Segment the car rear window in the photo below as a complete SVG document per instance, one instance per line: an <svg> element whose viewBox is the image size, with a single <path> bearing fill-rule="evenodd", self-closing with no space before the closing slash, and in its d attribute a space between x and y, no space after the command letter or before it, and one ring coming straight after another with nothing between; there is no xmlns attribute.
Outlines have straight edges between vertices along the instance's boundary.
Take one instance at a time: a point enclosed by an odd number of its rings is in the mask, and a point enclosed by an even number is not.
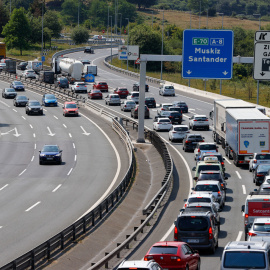
<svg viewBox="0 0 270 270"><path fill-rule="evenodd" d="M77 85L83 86L87 86L83 83L77 83Z"/></svg>
<svg viewBox="0 0 270 270"><path fill-rule="evenodd" d="M217 149L216 145L209 145L205 144L207 145L201 145L199 146L200 150L216 150Z"/></svg>
<svg viewBox="0 0 270 270"><path fill-rule="evenodd" d="M181 231L206 231L208 228L208 222L206 218L205 217L195 216L183 216L185 217L180 217L178 222L178 226Z"/></svg>
<svg viewBox="0 0 270 270"><path fill-rule="evenodd" d="M253 227L254 232L255 231L264 232L270 232L270 223L255 223Z"/></svg>
<svg viewBox="0 0 270 270"><path fill-rule="evenodd" d="M216 157L220 163L223 162L223 159L221 155L203 155L202 160L201 158L202 162L206 157ZM269 168L270 170L270 165Z"/></svg>
<svg viewBox="0 0 270 270"><path fill-rule="evenodd" d="M100 82L99 85L107 85L107 83L105 82Z"/></svg>
<svg viewBox="0 0 270 270"><path fill-rule="evenodd" d="M256 157L257 161L258 160L270 159L270 154L257 154Z"/></svg>
<svg viewBox="0 0 270 270"><path fill-rule="evenodd" d="M204 165L199 165L198 169L198 173L199 172L203 170L214 171L220 171L220 166L216 164L208 164Z"/></svg>
<svg viewBox="0 0 270 270"><path fill-rule="evenodd" d="M173 255L177 254L178 247L170 246L153 246L150 251L149 254L153 255L156 254L175 254Z"/></svg>
<svg viewBox="0 0 270 270"><path fill-rule="evenodd" d="M197 117L193 118L196 119L198 121L206 121L208 119L205 117Z"/></svg>
<svg viewBox="0 0 270 270"><path fill-rule="evenodd" d="M153 101L156 100L152 97L148 97L144 99L147 100Z"/></svg>
<svg viewBox="0 0 270 270"><path fill-rule="evenodd" d="M149 268L139 267L133 266L135 267L120 267L117 269L124 270L129 270L133 269L144 270L149 270Z"/></svg>
<svg viewBox="0 0 270 270"><path fill-rule="evenodd" d="M266 267L265 255L264 252L250 251L246 250L244 251L226 251L224 259L224 264L222 265L226 268L231 268L250 269L261 269Z"/></svg>
<svg viewBox="0 0 270 270"><path fill-rule="evenodd" d="M204 202L209 203L211 202L211 199L210 198L202 197L191 197L193 198L189 198L188 201L190 203Z"/></svg>
<svg viewBox="0 0 270 270"><path fill-rule="evenodd" d="M133 93L132 96L135 97L139 97L139 93Z"/></svg>
<svg viewBox="0 0 270 270"><path fill-rule="evenodd" d="M160 119L159 122L168 122L169 124L170 120L168 119Z"/></svg>
<svg viewBox="0 0 270 270"><path fill-rule="evenodd" d="M169 110L172 111L178 111L179 114L181 111L182 111L180 107L169 107Z"/></svg>
<svg viewBox="0 0 270 270"><path fill-rule="evenodd" d="M216 173L204 173L199 175L198 180L217 180L221 179L219 172L218 174Z"/></svg>
<svg viewBox="0 0 270 270"><path fill-rule="evenodd" d="M188 136L188 140L197 141L202 141L203 139L201 136L191 135L192 136Z"/></svg>
<svg viewBox="0 0 270 270"><path fill-rule="evenodd" d="M205 207L207 206L200 207L190 206L192 207L187 207L185 210L185 212L205 212L212 211L211 207Z"/></svg>
<svg viewBox="0 0 270 270"><path fill-rule="evenodd" d="M197 184L194 189L196 191L207 191L218 192L219 190L218 186L217 185L205 184L199 185Z"/></svg>
<svg viewBox="0 0 270 270"><path fill-rule="evenodd" d="M119 99L119 96L117 95L112 95L111 98L114 99Z"/></svg>
<svg viewBox="0 0 270 270"><path fill-rule="evenodd" d="M170 115L174 117L177 116L181 116L179 112L171 112Z"/></svg>
<svg viewBox="0 0 270 270"><path fill-rule="evenodd" d="M165 89L174 89L174 87L172 86L165 86Z"/></svg>
<svg viewBox="0 0 270 270"><path fill-rule="evenodd" d="M188 127L176 127L175 126L174 131L188 131Z"/></svg>

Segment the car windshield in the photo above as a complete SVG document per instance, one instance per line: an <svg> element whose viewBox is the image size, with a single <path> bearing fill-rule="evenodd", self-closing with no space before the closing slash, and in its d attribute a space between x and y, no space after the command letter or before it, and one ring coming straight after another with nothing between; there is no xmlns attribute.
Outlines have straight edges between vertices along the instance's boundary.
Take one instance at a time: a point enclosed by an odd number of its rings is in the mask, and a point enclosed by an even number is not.
<svg viewBox="0 0 270 270"><path fill-rule="evenodd" d="M92 90L92 93L101 93L101 91L99 90Z"/></svg>
<svg viewBox="0 0 270 270"><path fill-rule="evenodd" d="M253 229L254 231L263 232L270 232L270 223L256 223L253 225Z"/></svg>
<svg viewBox="0 0 270 270"><path fill-rule="evenodd" d="M24 85L20 82L16 81L12 83L15 85Z"/></svg>
<svg viewBox="0 0 270 270"><path fill-rule="evenodd" d="M9 88L5 90L8 92L14 92L16 91L12 88Z"/></svg>
<svg viewBox="0 0 270 270"><path fill-rule="evenodd" d="M219 172L218 174L216 173L202 173L204 174L200 174L198 180L217 180L221 179Z"/></svg>
<svg viewBox="0 0 270 270"><path fill-rule="evenodd" d="M211 199L206 197L191 197L193 198L189 198L188 201L190 203L204 202L209 203L211 202Z"/></svg>
<svg viewBox="0 0 270 270"><path fill-rule="evenodd" d="M56 99L54 95L46 95L45 98L48 99Z"/></svg>
<svg viewBox="0 0 270 270"><path fill-rule="evenodd" d="M132 96L135 97L139 97L139 93L133 93Z"/></svg>
<svg viewBox="0 0 270 270"><path fill-rule="evenodd" d="M32 101L34 102L29 102L29 105L32 106L40 106L40 103L37 101Z"/></svg>
<svg viewBox="0 0 270 270"><path fill-rule="evenodd" d="M190 137L189 135L187 139L190 140L194 140L198 141L198 140L202 141L203 140L201 136L199 136L191 135Z"/></svg>
<svg viewBox="0 0 270 270"><path fill-rule="evenodd" d="M174 131L188 131L188 127L176 127L175 126Z"/></svg>
<svg viewBox="0 0 270 270"><path fill-rule="evenodd" d="M28 70L27 73L34 73L34 71Z"/></svg>
<svg viewBox="0 0 270 270"><path fill-rule="evenodd" d="M169 110L169 107L172 105L163 105L162 107L165 109Z"/></svg>
<svg viewBox="0 0 270 270"><path fill-rule="evenodd" d="M77 108L77 105L75 104L66 104L66 108Z"/></svg>
<svg viewBox="0 0 270 270"><path fill-rule="evenodd" d="M266 265L264 252L250 251L246 249L244 250L246 251L226 251L224 259L224 264L222 265L226 268L253 269L265 269Z"/></svg>
<svg viewBox="0 0 270 270"><path fill-rule="evenodd" d="M194 189L196 191L207 191L218 192L219 190L218 186L216 185L207 184L204 184L200 185L196 185Z"/></svg>
<svg viewBox="0 0 270 270"><path fill-rule="evenodd" d="M160 115L163 116L169 116L170 114L170 112L168 111L162 111Z"/></svg>
<svg viewBox="0 0 270 270"><path fill-rule="evenodd" d="M45 145L42 150L42 152L59 152L59 150L58 146L52 145Z"/></svg>
<svg viewBox="0 0 270 270"><path fill-rule="evenodd" d="M200 150L216 150L217 149L216 145L209 144L211 145L206 144L205 145L201 145L199 146Z"/></svg>
<svg viewBox="0 0 270 270"><path fill-rule="evenodd" d="M179 229L182 231L206 231L208 228L208 223L205 217L193 216L186 216L184 217L180 217L178 225L179 225Z"/></svg>
<svg viewBox="0 0 270 270"><path fill-rule="evenodd" d="M258 160L262 160L267 159L269 160L270 158L270 154L257 154L255 158Z"/></svg>
<svg viewBox="0 0 270 270"><path fill-rule="evenodd" d="M121 88L123 89L118 89L118 91L127 91L127 89Z"/></svg>
<svg viewBox="0 0 270 270"><path fill-rule="evenodd" d="M17 96L17 100L27 100L29 99L25 96Z"/></svg>
<svg viewBox="0 0 270 270"><path fill-rule="evenodd" d="M154 246L150 249L149 254L149 255L160 254L172 254L176 255L177 253L178 247L170 246Z"/></svg>
<svg viewBox="0 0 270 270"><path fill-rule="evenodd" d="M105 82L100 82L99 85L107 85L107 83Z"/></svg>

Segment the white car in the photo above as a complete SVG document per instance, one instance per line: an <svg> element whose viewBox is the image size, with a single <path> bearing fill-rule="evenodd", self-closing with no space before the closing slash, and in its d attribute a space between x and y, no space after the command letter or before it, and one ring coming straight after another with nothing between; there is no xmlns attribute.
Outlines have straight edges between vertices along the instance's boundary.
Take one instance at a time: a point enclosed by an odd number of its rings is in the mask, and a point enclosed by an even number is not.
<svg viewBox="0 0 270 270"><path fill-rule="evenodd" d="M156 118L154 121L153 125L153 129L157 131L162 130L168 130L168 132L171 128L172 126L172 123L170 119L168 118Z"/></svg>
<svg viewBox="0 0 270 270"><path fill-rule="evenodd" d="M121 101L119 95L117 94L110 94L106 96L104 100L105 100L105 104L110 106L111 105L121 105Z"/></svg>
<svg viewBox="0 0 270 270"><path fill-rule="evenodd" d="M249 163L249 170L250 172L255 170L256 169L258 165L263 164L270 164L270 154L268 153L254 153L252 158Z"/></svg>
<svg viewBox="0 0 270 270"><path fill-rule="evenodd" d="M159 95L166 96L175 96L175 91L174 86L170 85L165 85L161 87L160 86Z"/></svg>
<svg viewBox="0 0 270 270"><path fill-rule="evenodd" d="M93 38L93 40L106 40L106 38L101 35L94 35Z"/></svg>
<svg viewBox="0 0 270 270"><path fill-rule="evenodd" d="M209 153L214 153L218 152L218 146L213 142L199 142L194 150L194 159L198 161L199 159L200 161L200 156L203 155L201 154L206 152Z"/></svg>
<svg viewBox="0 0 270 270"><path fill-rule="evenodd" d="M250 230L249 228L248 239L246 240L251 241L251 237L257 236L258 237L268 237L269 240L270 236L270 218L268 217L263 217L259 218L255 218L253 224L252 223ZM253 240L254 242L254 239Z"/></svg>
<svg viewBox="0 0 270 270"><path fill-rule="evenodd" d="M119 265L117 269L121 269L125 270L129 269L146 270L160 270L162 269L160 265L153 260L149 261L139 260L136 260L132 261L124 261Z"/></svg>
<svg viewBox="0 0 270 270"><path fill-rule="evenodd" d="M160 106L157 110L157 114L160 115L162 111L169 111L170 109L168 108L172 107L172 103L164 103L160 104Z"/></svg>
<svg viewBox="0 0 270 270"><path fill-rule="evenodd" d="M71 87L71 91L75 93L79 92L86 93L87 93L87 85L83 82L74 82L74 83Z"/></svg>
<svg viewBox="0 0 270 270"><path fill-rule="evenodd" d="M137 105L139 102L139 92L131 92L130 95L127 96L127 100L133 100Z"/></svg>
<svg viewBox="0 0 270 270"><path fill-rule="evenodd" d="M6 68L6 63L0 63L0 71L2 71L5 66Z"/></svg>
<svg viewBox="0 0 270 270"><path fill-rule="evenodd" d="M207 115L193 115L193 116L189 118L189 128L193 130L198 129L202 129L209 130L209 122L207 117L205 116Z"/></svg>
<svg viewBox="0 0 270 270"><path fill-rule="evenodd" d="M134 107L135 109L136 105L135 101L131 100L126 100L122 102L121 103L121 110L124 111L131 111Z"/></svg>
<svg viewBox="0 0 270 270"><path fill-rule="evenodd" d="M23 70L22 76L26 77L27 78L37 79L36 78L36 74L34 70L25 70L24 72Z"/></svg>
<svg viewBox="0 0 270 270"><path fill-rule="evenodd" d="M187 125L175 125L173 126L172 126L169 132L169 140L173 142L174 141L178 140L183 141L184 138L187 133L189 133L189 129Z"/></svg>

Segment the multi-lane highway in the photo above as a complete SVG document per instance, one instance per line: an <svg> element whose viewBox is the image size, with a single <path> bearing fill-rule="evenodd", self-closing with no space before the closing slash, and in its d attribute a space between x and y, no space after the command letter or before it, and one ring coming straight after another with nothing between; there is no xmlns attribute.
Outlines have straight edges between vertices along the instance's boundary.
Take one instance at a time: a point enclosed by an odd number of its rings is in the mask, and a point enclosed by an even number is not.
<svg viewBox="0 0 270 270"><path fill-rule="evenodd" d="M241 211L241 206L244 202L247 193L255 188L252 181L252 177L247 168L235 167L230 160L226 159L225 163L228 180L226 205L224 209L221 213L221 231L219 234L219 247L214 256L206 253L202 253L202 262L201 269L214 270L218 269L220 265L220 258L222 254L223 247L230 241L239 240L244 240L243 229L243 217ZM129 259L142 259L152 243L162 240L173 240L173 223L184 203L184 199L188 197L192 183L193 172L191 171L195 164L193 153L185 153L182 149L182 143L170 143L168 140L168 132L160 132L160 135L167 141L177 169L175 181L180 181L175 184L171 200L166 210L156 228L148 239L144 242L140 248L133 253ZM117 87L127 87L129 91L132 91L132 85L137 81L120 73L117 73L107 68L103 63L105 56L109 55L111 50L96 50L94 55L89 55L79 52L67 55L69 57L80 59L91 59L92 63L98 65L98 75L95 81L107 81L111 91ZM194 114L204 114L208 116L213 106L213 100L187 93L177 91L175 97L163 97L158 95L158 86L150 83L150 91L145 95L155 97L157 104L179 100L185 101L189 107L189 113L185 114L183 124L187 124L190 116ZM109 110L120 115L130 116L130 112L121 112L120 107L116 106L105 106L104 100L94 101ZM151 129L153 124L153 119L156 114L156 109L151 109L150 115L150 119L145 120L145 125ZM209 131L197 131L192 133L200 133L205 137L205 141L213 141L211 127ZM219 150L225 157L225 154L220 145ZM91 85L87 86L90 90Z"/></svg>
<svg viewBox="0 0 270 270"><path fill-rule="evenodd" d="M83 108L79 109L80 117L64 117L60 99L57 107L44 107L44 115L26 115L24 107L14 107L12 99L5 99L1 97L0 102L1 117L0 126L0 147L1 151L0 160L1 167L0 172L0 239L1 243L0 252L0 267L6 264L34 248L58 233L78 219L100 200L104 198L108 193L123 177L128 167L128 155L120 139L107 123ZM61 165L39 165L39 152L44 144L57 144L63 152L63 161ZM26 88L26 92L18 92L18 95L25 95L29 98L41 101L42 95ZM0 80L0 88L9 87L9 83Z"/></svg>

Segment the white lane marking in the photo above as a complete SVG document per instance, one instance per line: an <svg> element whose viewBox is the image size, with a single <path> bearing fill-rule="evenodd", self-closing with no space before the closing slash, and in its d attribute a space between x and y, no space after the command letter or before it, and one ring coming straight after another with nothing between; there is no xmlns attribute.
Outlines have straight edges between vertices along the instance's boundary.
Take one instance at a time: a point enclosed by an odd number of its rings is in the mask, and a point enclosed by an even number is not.
<svg viewBox="0 0 270 270"><path fill-rule="evenodd" d="M69 176L71 173L73 169L74 168L71 168L67 175Z"/></svg>
<svg viewBox="0 0 270 270"><path fill-rule="evenodd" d="M17 112L17 110L13 109L14 112Z"/></svg>
<svg viewBox="0 0 270 270"><path fill-rule="evenodd" d="M243 193L244 194L246 194L246 189L245 185L242 185Z"/></svg>
<svg viewBox="0 0 270 270"><path fill-rule="evenodd" d="M35 133L33 133L33 137L36 137Z"/></svg>
<svg viewBox="0 0 270 270"><path fill-rule="evenodd" d="M9 185L8 184L4 185L4 186L0 188L0 192L1 191Z"/></svg>
<svg viewBox="0 0 270 270"><path fill-rule="evenodd" d="M242 178L239 172L237 170L236 173L239 179L243 179Z"/></svg>
<svg viewBox="0 0 270 270"><path fill-rule="evenodd" d="M195 111L195 109L189 108L190 111Z"/></svg>
<svg viewBox="0 0 270 270"><path fill-rule="evenodd" d="M34 159L34 155L31 160L32 163Z"/></svg>
<svg viewBox="0 0 270 270"><path fill-rule="evenodd" d="M35 143L34 148L35 150L37 146L37 145Z"/></svg>
<svg viewBox="0 0 270 270"><path fill-rule="evenodd" d="M42 109L46 112L48 111L46 109Z"/></svg>
<svg viewBox="0 0 270 270"><path fill-rule="evenodd" d="M240 241L243 233L243 231L239 231L238 235L236 239L236 241Z"/></svg>
<svg viewBox="0 0 270 270"><path fill-rule="evenodd" d="M26 212L30 211L32 209L37 206L37 205L41 203L41 201L40 201L36 203L24 211Z"/></svg>
<svg viewBox="0 0 270 270"><path fill-rule="evenodd" d="M74 160L76 163L77 157L77 155L74 156Z"/></svg>
<svg viewBox="0 0 270 270"><path fill-rule="evenodd" d="M226 162L229 164L231 164L231 162L225 157Z"/></svg>
<svg viewBox="0 0 270 270"><path fill-rule="evenodd" d="M0 229L4 227L2 226L0 226Z"/></svg>
<svg viewBox="0 0 270 270"><path fill-rule="evenodd" d="M62 125L66 128L68 127L64 124Z"/></svg>
<svg viewBox="0 0 270 270"><path fill-rule="evenodd" d="M27 170L25 169L18 175L20 176Z"/></svg>
<svg viewBox="0 0 270 270"><path fill-rule="evenodd" d="M197 110L202 111L204 110L197 108Z"/></svg>
<svg viewBox="0 0 270 270"><path fill-rule="evenodd" d="M25 120L27 119L23 116L21 117Z"/></svg>
<svg viewBox="0 0 270 270"><path fill-rule="evenodd" d="M29 125L32 130L33 128L33 127L30 123Z"/></svg>
<svg viewBox="0 0 270 270"><path fill-rule="evenodd" d="M71 132L70 134L69 132L69 137L72 138Z"/></svg>
<svg viewBox="0 0 270 270"><path fill-rule="evenodd" d="M194 112L191 112L190 110L190 113L196 115L198 113Z"/></svg>
<svg viewBox="0 0 270 270"><path fill-rule="evenodd" d="M6 106L9 107L11 106L6 103L2 101L0 101L0 103L1 103ZM3 82L4 82L4 81L0 81ZM5 83L6 83L7 82L5 82Z"/></svg>
<svg viewBox="0 0 270 270"><path fill-rule="evenodd" d="M81 126L80 126L83 132L82 134L87 136L91 134L92 133L87 133L83 127Z"/></svg>
<svg viewBox="0 0 270 270"><path fill-rule="evenodd" d="M51 192L54 192L58 190L62 185L60 184Z"/></svg>
<svg viewBox="0 0 270 270"><path fill-rule="evenodd" d="M244 213L243 211L242 216L245 216L245 212Z"/></svg>
<svg viewBox="0 0 270 270"><path fill-rule="evenodd" d="M75 143L73 143L73 147L75 150Z"/></svg>
<svg viewBox="0 0 270 270"><path fill-rule="evenodd" d="M53 117L56 119L58 119L58 117L56 116Z"/></svg>
<svg viewBox="0 0 270 270"><path fill-rule="evenodd" d="M48 136L49 135L50 136L54 136L55 134L56 133L52 133L52 132L48 126L47 128L49 132Z"/></svg>
<svg viewBox="0 0 270 270"><path fill-rule="evenodd" d="M160 240L161 241L165 241L168 237L170 233L171 233L175 226L173 223L169 229L165 234Z"/></svg>

